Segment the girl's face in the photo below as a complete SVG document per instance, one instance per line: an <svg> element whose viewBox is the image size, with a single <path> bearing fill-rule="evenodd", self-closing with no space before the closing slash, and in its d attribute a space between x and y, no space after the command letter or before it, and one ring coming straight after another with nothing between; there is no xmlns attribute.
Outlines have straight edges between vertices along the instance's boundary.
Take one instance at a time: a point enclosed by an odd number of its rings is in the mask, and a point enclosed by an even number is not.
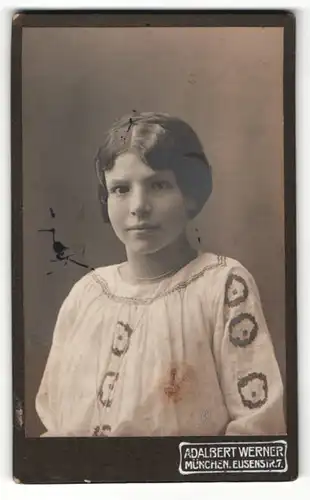
<svg viewBox="0 0 310 500"><path fill-rule="evenodd" d="M124 153L117 158L112 169L105 172L106 183L108 192L108 212L111 224L118 238L125 244L127 251L136 253L151 254L160 250L172 243L184 233L189 217L190 210L195 209L195 202L185 197L178 186L174 172L170 170L156 171L146 164L135 153Z"/></svg>

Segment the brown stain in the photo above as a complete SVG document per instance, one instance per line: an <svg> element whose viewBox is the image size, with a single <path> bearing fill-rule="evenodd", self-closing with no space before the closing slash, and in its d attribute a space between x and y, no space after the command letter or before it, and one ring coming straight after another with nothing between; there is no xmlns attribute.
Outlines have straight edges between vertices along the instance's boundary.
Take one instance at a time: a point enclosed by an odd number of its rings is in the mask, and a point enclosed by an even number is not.
<svg viewBox="0 0 310 500"><path fill-rule="evenodd" d="M189 365L185 363L180 363L176 364L173 364L170 368L167 375L164 377L164 381L162 385L164 397L168 400L174 403L178 403L182 400L189 397L195 390L196 383L195 385L196 378L194 369Z"/></svg>

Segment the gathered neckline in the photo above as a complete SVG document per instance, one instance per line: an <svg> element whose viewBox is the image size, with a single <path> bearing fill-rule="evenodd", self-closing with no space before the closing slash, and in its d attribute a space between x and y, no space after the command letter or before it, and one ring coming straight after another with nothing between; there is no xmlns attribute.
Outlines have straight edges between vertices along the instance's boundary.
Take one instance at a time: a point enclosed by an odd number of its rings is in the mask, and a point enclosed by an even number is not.
<svg viewBox="0 0 310 500"><path fill-rule="evenodd" d="M179 273L183 271L198 259L201 255L197 255L194 259L190 260L188 263L171 273L165 276L159 277L156 279L151 278L148 282L146 279L136 283L131 283L123 278L119 269L128 263L128 261L123 262L117 265L116 266L116 271L118 279L123 283L121 284L127 285L134 288L141 287L152 287L159 284L172 279Z"/></svg>
<svg viewBox="0 0 310 500"><path fill-rule="evenodd" d="M114 285L114 290L122 290L121 294L114 292L109 283L102 274L95 271L91 273L93 280L100 285L102 292L110 299L116 302L122 302L134 304L148 305L161 298L172 294L172 293L186 289L192 283L204 275L208 270L226 266L226 257L221 256L209 253L205 253L199 255L180 269L173 275L153 283L137 284L131 284L123 280L118 271L118 266L121 264L111 266ZM205 262L202 266L195 265L200 261ZM183 273L182 279L178 276Z"/></svg>

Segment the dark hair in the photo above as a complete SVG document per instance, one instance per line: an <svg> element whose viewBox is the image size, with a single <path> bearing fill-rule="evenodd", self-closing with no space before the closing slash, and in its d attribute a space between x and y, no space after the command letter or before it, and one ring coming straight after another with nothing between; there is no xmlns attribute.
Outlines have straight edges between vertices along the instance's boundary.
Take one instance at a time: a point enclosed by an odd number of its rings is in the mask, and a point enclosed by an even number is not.
<svg viewBox="0 0 310 500"><path fill-rule="evenodd" d="M193 217L198 214L209 197L212 190L212 179L211 168L199 139L189 124L179 118L163 113L143 112L124 116L115 122L107 133L103 144L99 149L95 159L96 170L99 181L98 193L102 208L102 213L105 221L108 222L107 200L108 196L104 172L113 168L116 158L122 154L129 151L137 153L141 159L155 170L169 169L173 170L180 188L184 195L190 196L196 200L198 208L192 215Z"/></svg>

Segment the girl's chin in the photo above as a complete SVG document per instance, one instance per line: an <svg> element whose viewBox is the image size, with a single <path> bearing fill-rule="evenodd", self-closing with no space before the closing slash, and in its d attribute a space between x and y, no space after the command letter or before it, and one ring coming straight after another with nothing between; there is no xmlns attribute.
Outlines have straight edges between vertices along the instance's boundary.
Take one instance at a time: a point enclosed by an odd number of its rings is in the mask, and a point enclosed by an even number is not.
<svg viewBox="0 0 310 500"><path fill-rule="evenodd" d="M141 246L126 246L126 250L132 254L149 255L154 254L161 250L161 249L165 247L158 247L160 248L155 247L155 248L150 246L144 245L145 246L139 245Z"/></svg>
<svg viewBox="0 0 310 500"><path fill-rule="evenodd" d="M138 241L140 242L135 242L133 245L132 241L130 244L126 243L125 245L127 252L128 253L145 255L152 254L156 253L168 246L170 245L165 244L159 244L155 245L154 243L143 241Z"/></svg>

